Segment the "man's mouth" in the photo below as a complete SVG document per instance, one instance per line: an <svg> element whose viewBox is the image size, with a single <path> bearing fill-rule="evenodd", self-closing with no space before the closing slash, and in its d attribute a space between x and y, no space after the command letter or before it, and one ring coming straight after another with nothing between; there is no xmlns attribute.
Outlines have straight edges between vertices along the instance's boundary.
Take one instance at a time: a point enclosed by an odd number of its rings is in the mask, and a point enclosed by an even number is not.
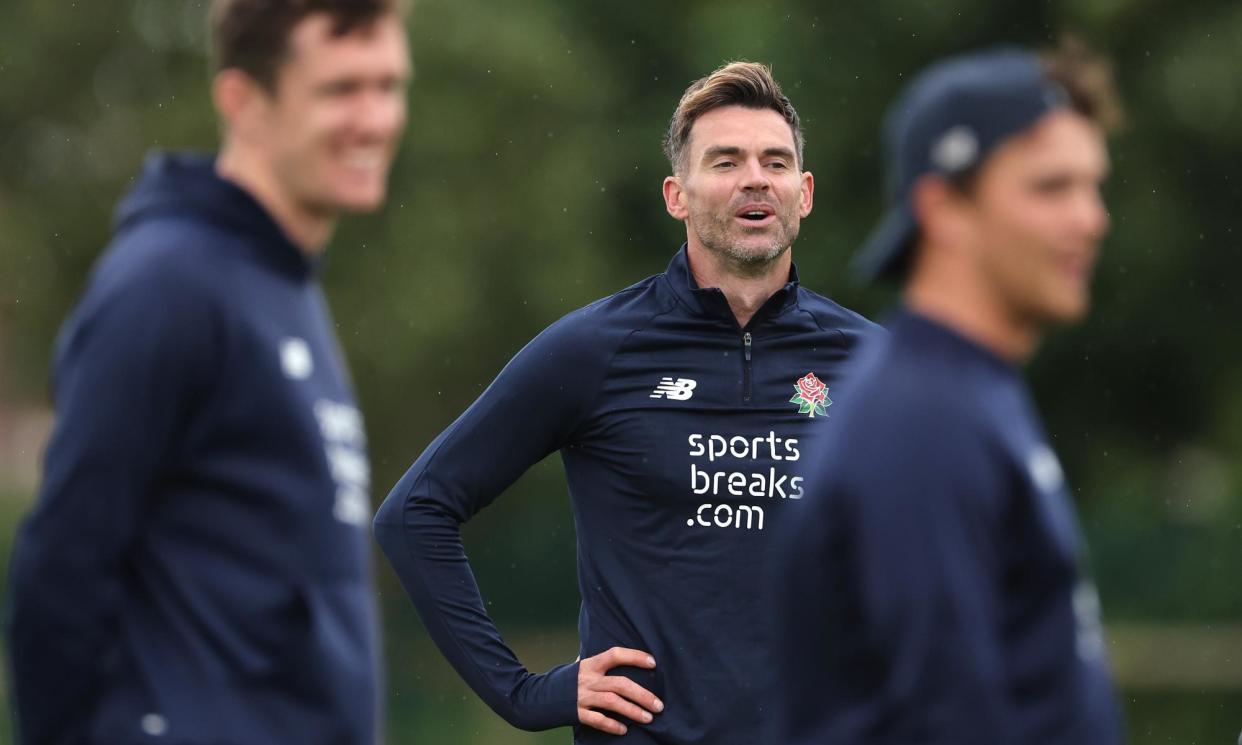
<svg viewBox="0 0 1242 745"><path fill-rule="evenodd" d="M1061 257L1058 263L1060 270L1067 276L1077 281L1084 282L1089 281L1093 272L1094 264L1094 257L1088 253L1072 254Z"/></svg>
<svg viewBox="0 0 1242 745"><path fill-rule="evenodd" d="M774 219L775 211L771 206L764 204L750 204L744 206L735 213L735 218L749 227L761 227L771 223Z"/></svg>
<svg viewBox="0 0 1242 745"><path fill-rule="evenodd" d="M350 150L343 153L342 162L349 169L361 171L373 171L382 170L385 164L384 152L371 148Z"/></svg>

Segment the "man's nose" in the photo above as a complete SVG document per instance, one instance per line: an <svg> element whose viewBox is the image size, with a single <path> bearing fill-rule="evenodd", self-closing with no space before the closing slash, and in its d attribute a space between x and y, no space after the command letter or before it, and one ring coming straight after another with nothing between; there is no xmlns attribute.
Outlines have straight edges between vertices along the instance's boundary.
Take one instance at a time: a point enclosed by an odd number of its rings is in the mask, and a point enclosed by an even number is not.
<svg viewBox="0 0 1242 745"><path fill-rule="evenodd" d="M359 130L369 136L383 138L391 136L403 127L406 117L406 107L403 95L395 95L389 91L375 91L363 97L357 116L356 123Z"/></svg>
<svg viewBox="0 0 1242 745"><path fill-rule="evenodd" d="M746 190L767 190L771 187L769 176L763 166L758 159L748 159L743 166L743 176L741 187Z"/></svg>
<svg viewBox="0 0 1242 745"><path fill-rule="evenodd" d="M1102 239L1108 232L1110 225L1110 218L1100 190L1096 188L1085 193L1079 203L1078 213L1080 224L1087 235L1096 240Z"/></svg>

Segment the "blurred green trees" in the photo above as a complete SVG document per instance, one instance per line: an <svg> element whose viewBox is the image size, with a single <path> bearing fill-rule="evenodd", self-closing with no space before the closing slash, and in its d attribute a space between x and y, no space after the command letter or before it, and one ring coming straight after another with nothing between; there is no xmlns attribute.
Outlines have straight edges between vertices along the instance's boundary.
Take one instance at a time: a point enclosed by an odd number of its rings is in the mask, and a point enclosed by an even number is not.
<svg viewBox="0 0 1242 745"><path fill-rule="evenodd" d="M1026 3L979 0L771 1L574 3L563 0L419 0L410 19L415 67L409 131L394 174L390 204L380 215L347 220L333 242L324 278L367 416L377 500L439 430L473 399L520 346L559 315L662 269L684 234L660 203L662 130L685 84L730 58L770 61L808 129L807 167L816 174L816 206L794 251L805 284L867 314L879 314L892 296L849 286L842 268L880 212L878 119L905 78L944 53L997 42L1046 44L1070 29L1113 56L1130 123L1113 144L1114 175L1107 189L1114 227L1098 272L1095 309L1085 325L1052 335L1030 369L1035 392L1079 498L1109 621L1223 624L1242 620L1242 293L1235 285L1242 273L1242 8L1235 0L1054 0ZM151 147L212 149L217 129L207 96L204 3L190 0L6 0L0 7L0 409L47 404L51 340L107 239L111 209ZM576 604L572 520L556 459L538 467L466 529L467 546L495 616L537 666L573 657ZM395 742L525 742L488 717L435 654L391 576L383 570ZM1242 694L1235 690L1200 695L1144 692L1129 695L1134 742L1228 742L1242 726ZM31 497L28 488L5 500L6 517ZM528 741L567 742L561 732ZM0 547L14 527L2 520Z"/></svg>

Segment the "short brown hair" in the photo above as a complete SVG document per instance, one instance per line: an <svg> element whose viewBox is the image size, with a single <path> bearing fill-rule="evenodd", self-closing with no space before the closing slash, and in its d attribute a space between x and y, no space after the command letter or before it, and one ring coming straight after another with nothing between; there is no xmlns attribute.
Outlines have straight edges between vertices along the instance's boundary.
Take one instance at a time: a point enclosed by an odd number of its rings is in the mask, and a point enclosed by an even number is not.
<svg viewBox="0 0 1242 745"><path fill-rule="evenodd" d="M405 12L403 0L211 0L210 24L213 53L213 72L231 68L242 70L268 90L275 91L278 71L287 54L288 37L294 27L307 17L319 13L327 14L333 20L332 37L340 37L367 27L388 14Z"/></svg>
<svg viewBox="0 0 1242 745"><path fill-rule="evenodd" d="M1112 66L1106 58L1090 49L1083 41L1071 34L1062 38L1058 47L1039 52L1039 60L1045 76L1063 87L1070 99L1070 108L1092 121L1105 133L1115 132L1124 123L1124 115L1114 81Z"/></svg>
<svg viewBox="0 0 1242 745"><path fill-rule="evenodd" d="M708 111L725 106L738 105L754 109L772 109L781 115L790 126L795 142L798 168L802 167L804 137L799 117L791 102L782 92L769 67L764 64L734 60L691 84L684 93L672 117L663 145L665 153L675 173L683 170L686 164L686 148L694 122Z"/></svg>

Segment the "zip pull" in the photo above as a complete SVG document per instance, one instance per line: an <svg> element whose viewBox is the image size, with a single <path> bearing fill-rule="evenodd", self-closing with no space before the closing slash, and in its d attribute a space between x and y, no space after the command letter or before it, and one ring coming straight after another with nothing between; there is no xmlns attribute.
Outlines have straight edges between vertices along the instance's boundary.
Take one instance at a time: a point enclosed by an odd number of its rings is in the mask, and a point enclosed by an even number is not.
<svg viewBox="0 0 1242 745"><path fill-rule="evenodd" d="M752 394L752 335L748 332L744 332L742 336L744 356L743 373L743 402L748 404L751 400Z"/></svg>

